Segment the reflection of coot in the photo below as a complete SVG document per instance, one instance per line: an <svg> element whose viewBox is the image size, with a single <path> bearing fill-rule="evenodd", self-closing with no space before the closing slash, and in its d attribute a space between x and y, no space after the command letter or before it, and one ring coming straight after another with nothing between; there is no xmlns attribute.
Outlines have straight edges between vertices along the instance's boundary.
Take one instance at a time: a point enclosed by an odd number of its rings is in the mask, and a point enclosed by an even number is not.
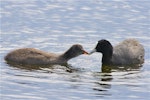
<svg viewBox="0 0 150 100"><path fill-rule="evenodd" d="M99 96L103 96L108 95L106 96L112 95L108 92L111 87L111 81L113 80L113 76L110 74L113 72L122 71L126 71L141 70L139 69L143 66L123 66L125 67L121 66L110 66L102 65L101 70L102 72L97 74L96 76L100 77L98 78L100 79L95 82L95 87L94 85L93 90L98 91L97 93L96 91L96 95Z"/></svg>
<svg viewBox="0 0 150 100"><path fill-rule="evenodd" d="M106 91L110 89L111 88L111 84L109 82L113 79L112 76L113 75L107 74L103 75L102 74L100 82L95 82L96 86L97 87L93 88L94 90L101 91Z"/></svg>
<svg viewBox="0 0 150 100"><path fill-rule="evenodd" d="M105 65L126 65L143 64L144 62L144 48L137 40L133 39L127 39L125 40L119 44L117 46L113 47L110 42L106 40L102 40L98 41L98 43L94 50L91 53L91 54L95 52L101 52L103 55L102 60L102 64Z"/></svg>
<svg viewBox="0 0 150 100"><path fill-rule="evenodd" d="M17 68L21 70L35 71L39 70L43 70L48 69L48 72L51 73L56 72L54 71L60 70L58 71L62 70L68 73L77 72L75 71L80 71L80 69L72 67L70 64L64 64L63 66L61 65L34 65L20 64L9 62L6 63L11 67Z"/></svg>
<svg viewBox="0 0 150 100"><path fill-rule="evenodd" d="M100 80L98 82L98 79L95 83L95 87L94 85L93 90L95 90L99 92L95 94L98 96L110 95L108 92L108 91L111 87L110 81L113 79L111 73L111 69L107 66L102 66L102 72L97 74L100 74L98 76Z"/></svg>

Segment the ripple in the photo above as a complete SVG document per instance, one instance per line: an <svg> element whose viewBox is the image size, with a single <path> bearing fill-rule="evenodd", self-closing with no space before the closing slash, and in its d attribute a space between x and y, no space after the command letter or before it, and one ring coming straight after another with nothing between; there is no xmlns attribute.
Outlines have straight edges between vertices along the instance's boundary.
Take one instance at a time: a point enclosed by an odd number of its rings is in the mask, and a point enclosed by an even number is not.
<svg viewBox="0 0 150 100"><path fill-rule="evenodd" d="M1 61L0 60L1 68L1 77L0 79L1 83L0 88L2 89L1 93L2 99L13 100L19 99L24 100L28 99L29 100L46 100L50 99L55 100L74 100L78 99L85 100L99 100L100 97L103 100L111 98L116 100L121 98L128 99L147 99L149 95L149 87L150 79L149 75L150 69L149 51L150 47L149 42L149 26L148 17L149 5L148 1L140 2L142 1L123 1L119 0L107 1L96 0L92 1L88 0L87 1L75 0L46 0L42 1L34 0L1 0L2 2L0 18L3 24L1 26L1 43L0 47ZM101 60L102 56L99 52L89 56L87 55L82 55L73 59L68 62L70 66L68 67L58 65L45 67L39 66L35 68L34 66L28 66L24 67L20 65L16 66L6 64L3 57L11 50L24 47L30 47L52 52L61 53L68 49L72 45L77 43L82 44L87 51L91 51L95 46L98 40L103 39L107 39L111 41L113 45L114 45L127 38L136 38L144 45L145 51L145 62L143 67L135 69L122 67L119 69L111 68L111 71L103 71L103 67L101 65Z"/></svg>

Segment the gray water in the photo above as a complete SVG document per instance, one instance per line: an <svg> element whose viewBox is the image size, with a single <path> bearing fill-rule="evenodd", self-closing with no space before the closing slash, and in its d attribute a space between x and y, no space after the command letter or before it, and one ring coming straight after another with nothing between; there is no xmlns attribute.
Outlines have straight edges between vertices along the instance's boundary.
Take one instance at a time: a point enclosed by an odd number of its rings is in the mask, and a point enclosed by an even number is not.
<svg viewBox="0 0 150 100"><path fill-rule="evenodd" d="M0 98L2 100L148 100L150 97L150 0L1 0L1 4L0 19L1 31L0 35L1 39L0 52ZM68 49L72 44L81 44L88 51L92 50L95 46L98 40L103 39L108 39L114 46L126 38L134 38L141 42L145 49L145 62L142 67L130 68L123 67L109 71L101 70L106 68L101 67L101 53L96 53L90 56L86 55L82 55L72 59L68 63L69 67L57 65L44 67L40 66L36 67L32 66L10 65L5 62L4 57L9 51L19 48L28 47L37 48L49 52L62 53Z"/></svg>

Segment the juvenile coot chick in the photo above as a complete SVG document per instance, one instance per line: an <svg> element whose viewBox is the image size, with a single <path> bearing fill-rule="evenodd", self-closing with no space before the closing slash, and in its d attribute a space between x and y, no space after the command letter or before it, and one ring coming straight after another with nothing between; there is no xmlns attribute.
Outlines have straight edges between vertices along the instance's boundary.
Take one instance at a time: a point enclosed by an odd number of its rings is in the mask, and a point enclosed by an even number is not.
<svg viewBox="0 0 150 100"><path fill-rule="evenodd" d="M9 53L5 56L5 60L10 62L22 64L31 64L38 65L53 64L66 64L69 59L70 61L70 59L78 56L82 54L88 54L83 48L81 45L77 44L75 44L64 53L62 54L58 54L45 52L37 49L31 48L24 48L15 50Z"/></svg>

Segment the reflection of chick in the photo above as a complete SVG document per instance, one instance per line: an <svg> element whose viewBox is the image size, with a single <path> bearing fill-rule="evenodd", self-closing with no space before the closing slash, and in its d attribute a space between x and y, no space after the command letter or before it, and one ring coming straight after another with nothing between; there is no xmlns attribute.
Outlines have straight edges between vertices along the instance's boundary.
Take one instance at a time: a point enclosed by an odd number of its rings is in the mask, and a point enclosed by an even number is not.
<svg viewBox="0 0 150 100"><path fill-rule="evenodd" d="M102 64L105 65L126 65L143 64L144 62L144 49L143 47L137 40L133 39L127 39L125 40L116 46L114 47L113 48L110 42L106 40L102 40L98 41L98 43L94 50L91 53L91 54L95 52L101 52L103 56L102 57Z"/></svg>
<svg viewBox="0 0 150 100"><path fill-rule="evenodd" d="M72 58L76 57L82 54L89 54L85 51L84 51L82 46L78 44L77 44L75 45L74 45L68 50L64 53L60 55L59 54L49 53L39 50L32 48L28 48L18 49L11 52L6 55L5 60L11 62L22 64L33 64L37 65L44 64L63 64L68 63L66 62Z"/></svg>

